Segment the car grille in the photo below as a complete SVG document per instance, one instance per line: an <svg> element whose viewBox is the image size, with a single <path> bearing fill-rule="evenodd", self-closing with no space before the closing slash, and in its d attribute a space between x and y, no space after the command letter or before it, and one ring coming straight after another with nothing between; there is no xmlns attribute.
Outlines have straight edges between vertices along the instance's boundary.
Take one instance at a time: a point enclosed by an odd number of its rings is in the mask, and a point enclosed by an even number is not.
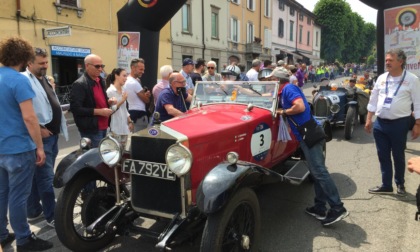
<svg viewBox="0 0 420 252"><path fill-rule="evenodd" d="M314 112L315 116L325 117L329 116L330 111L329 110L329 104L327 99L317 99L314 105Z"/></svg>
<svg viewBox="0 0 420 252"><path fill-rule="evenodd" d="M135 209L141 208L140 212L152 213L156 214L155 212L165 213L171 215L182 212L181 182L178 177L173 181L137 175L132 175L132 204ZM131 145L132 159L160 163L166 163L165 158L166 150L172 145L176 143L177 140L166 134L165 138L161 137L156 137L132 136Z"/></svg>

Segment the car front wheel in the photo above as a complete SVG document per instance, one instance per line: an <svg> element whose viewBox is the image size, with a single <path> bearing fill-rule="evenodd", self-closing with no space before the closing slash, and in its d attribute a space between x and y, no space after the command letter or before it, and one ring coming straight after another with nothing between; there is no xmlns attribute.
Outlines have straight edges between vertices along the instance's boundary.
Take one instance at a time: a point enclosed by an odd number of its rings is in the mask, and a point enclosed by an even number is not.
<svg viewBox="0 0 420 252"><path fill-rule="evenodd" d="M201 244L201 252L228 251L255 251L260 229L261 222L260 217L260 211L258 199L254 191L249 188L242 188L237 192L224 208L216 213L209 215L204 229Z"/></svg>
<svg viewBox="0 0 420 252"><path fill-rule="evenodd" d="M350 140L353 134L355 124L357 120L356 108L354 106L350 106L347 111L345 122L345 127L344 132L345 130L345 134L344 136L346 140Z"/></svg>
<svg viewBox="0 0 420 252"><path fill-rule="evenodd" d="M55 213L55 227L58 238L66 247L74 251L95 251L100 249L111 243L116 234L115 232L106 232L104 227L99 228L101 231L94 232L94 234L89 234L85 229L99 217L115 205L115 186L107 182L98 175L93 173L88 174L83 174L76 178L66 185L60 194L57 201Z"/></svg>

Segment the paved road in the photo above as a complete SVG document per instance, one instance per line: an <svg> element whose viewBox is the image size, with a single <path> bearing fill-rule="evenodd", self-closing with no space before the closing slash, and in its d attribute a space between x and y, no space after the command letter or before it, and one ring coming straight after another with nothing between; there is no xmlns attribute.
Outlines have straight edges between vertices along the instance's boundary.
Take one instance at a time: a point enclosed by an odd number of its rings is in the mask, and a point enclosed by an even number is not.
<svg viewBox="0 0 420 252"><path fill-rule="evenodd" d="M413 221L416 210L415 193L420 180L420 176L406 173L406 187L408 195L404 197L393 195L382 196L368 194L367 189L380 184L380 174L373 136L365 133L362 126L357 125L353 138L349 141L344 140L344 133L343 128L336 128L333 132L333 140L327 144L327 156L326 163L333 178L337 185L346 208L350 211L350 215L344 220L328 228L323 228L318 221L304 213L304 209L312 204L314 194L311 182L306 182L300 186L295 186L284 184L274 184L261 187L257 192L260 201L262 221L261 237L259 252L296 251L412 251L419 251L420 245L419 232L420 222ZM153 241L147 238L133 235L122 237L117 237L110 246L102 251L155 251ZM70 251L63 247L55 235L55 230L46 226L45 221L40 221L31 225L31 229L41 237L49 239L54 243L54 248L49 251ZM420 154L420 144L418 140L411 141L407 143L406 159ZM199 238L193 242L174 249L174 251L199 251ZM156 225L152 220L146 220L143 225ZM311 88L307 87L304 92L309 96ZM14 251L9 245L4 251Z"/></svg>

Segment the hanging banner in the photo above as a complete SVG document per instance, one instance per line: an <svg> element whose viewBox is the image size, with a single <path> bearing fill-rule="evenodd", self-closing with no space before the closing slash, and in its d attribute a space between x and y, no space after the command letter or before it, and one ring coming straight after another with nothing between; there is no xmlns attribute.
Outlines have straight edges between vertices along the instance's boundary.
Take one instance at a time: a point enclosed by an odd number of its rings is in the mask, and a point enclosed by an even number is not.
<svg viewBox="0 0 420 252"><path fill-rule="evenodd" d="M385 45L385 52L390 49L403 49L407 56L406 69L411 72L420 77L420 4L413 4L411 5L406 5L384 10L384 23Z"/></svg>
<svg viewBox="0 0 420 252"><path fill-rule="evenodd" d="M119 32L118 35L118 60L118 67L125 69L129 74L130 72L130 63L132 59L134 59L139 58L140 44L140 33L138 32Z"/></svg>

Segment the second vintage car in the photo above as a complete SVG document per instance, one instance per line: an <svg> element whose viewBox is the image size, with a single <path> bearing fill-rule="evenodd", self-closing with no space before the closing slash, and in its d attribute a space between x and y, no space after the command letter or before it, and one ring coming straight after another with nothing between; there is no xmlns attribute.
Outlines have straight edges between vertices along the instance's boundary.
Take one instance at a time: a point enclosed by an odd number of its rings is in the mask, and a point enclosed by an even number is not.
<svg viewBox="0 0 420 252"><path fill-rule="evenodd" d="M56 231L61 242L70 249L78 251L92 251L100 249L110 243L115 235L124 234L127 230L156 238L156 247L161 250L168 250L202 231L200 250L209 252L220 251L251 251L257 249L260 229L260 207L254 188L266 183L285 182L300 184L309 173L299 151L299 144L289 127L290 141L282 141L279 134L280 120L276 114L279 84L275 82L197 82L190 109L182 116L161 123L156 112L153 125L132 135L127 151L110 135L102 141L97 149L92 149L84 153L76 152L64 159L59 165L55 180L55 187L64 187L58 198L56 213ZM151 230L132 224L139 217L147 217L166 223L161 230ZM285 171L272 168L288 159L296 163L292 168Z"/></svg>

